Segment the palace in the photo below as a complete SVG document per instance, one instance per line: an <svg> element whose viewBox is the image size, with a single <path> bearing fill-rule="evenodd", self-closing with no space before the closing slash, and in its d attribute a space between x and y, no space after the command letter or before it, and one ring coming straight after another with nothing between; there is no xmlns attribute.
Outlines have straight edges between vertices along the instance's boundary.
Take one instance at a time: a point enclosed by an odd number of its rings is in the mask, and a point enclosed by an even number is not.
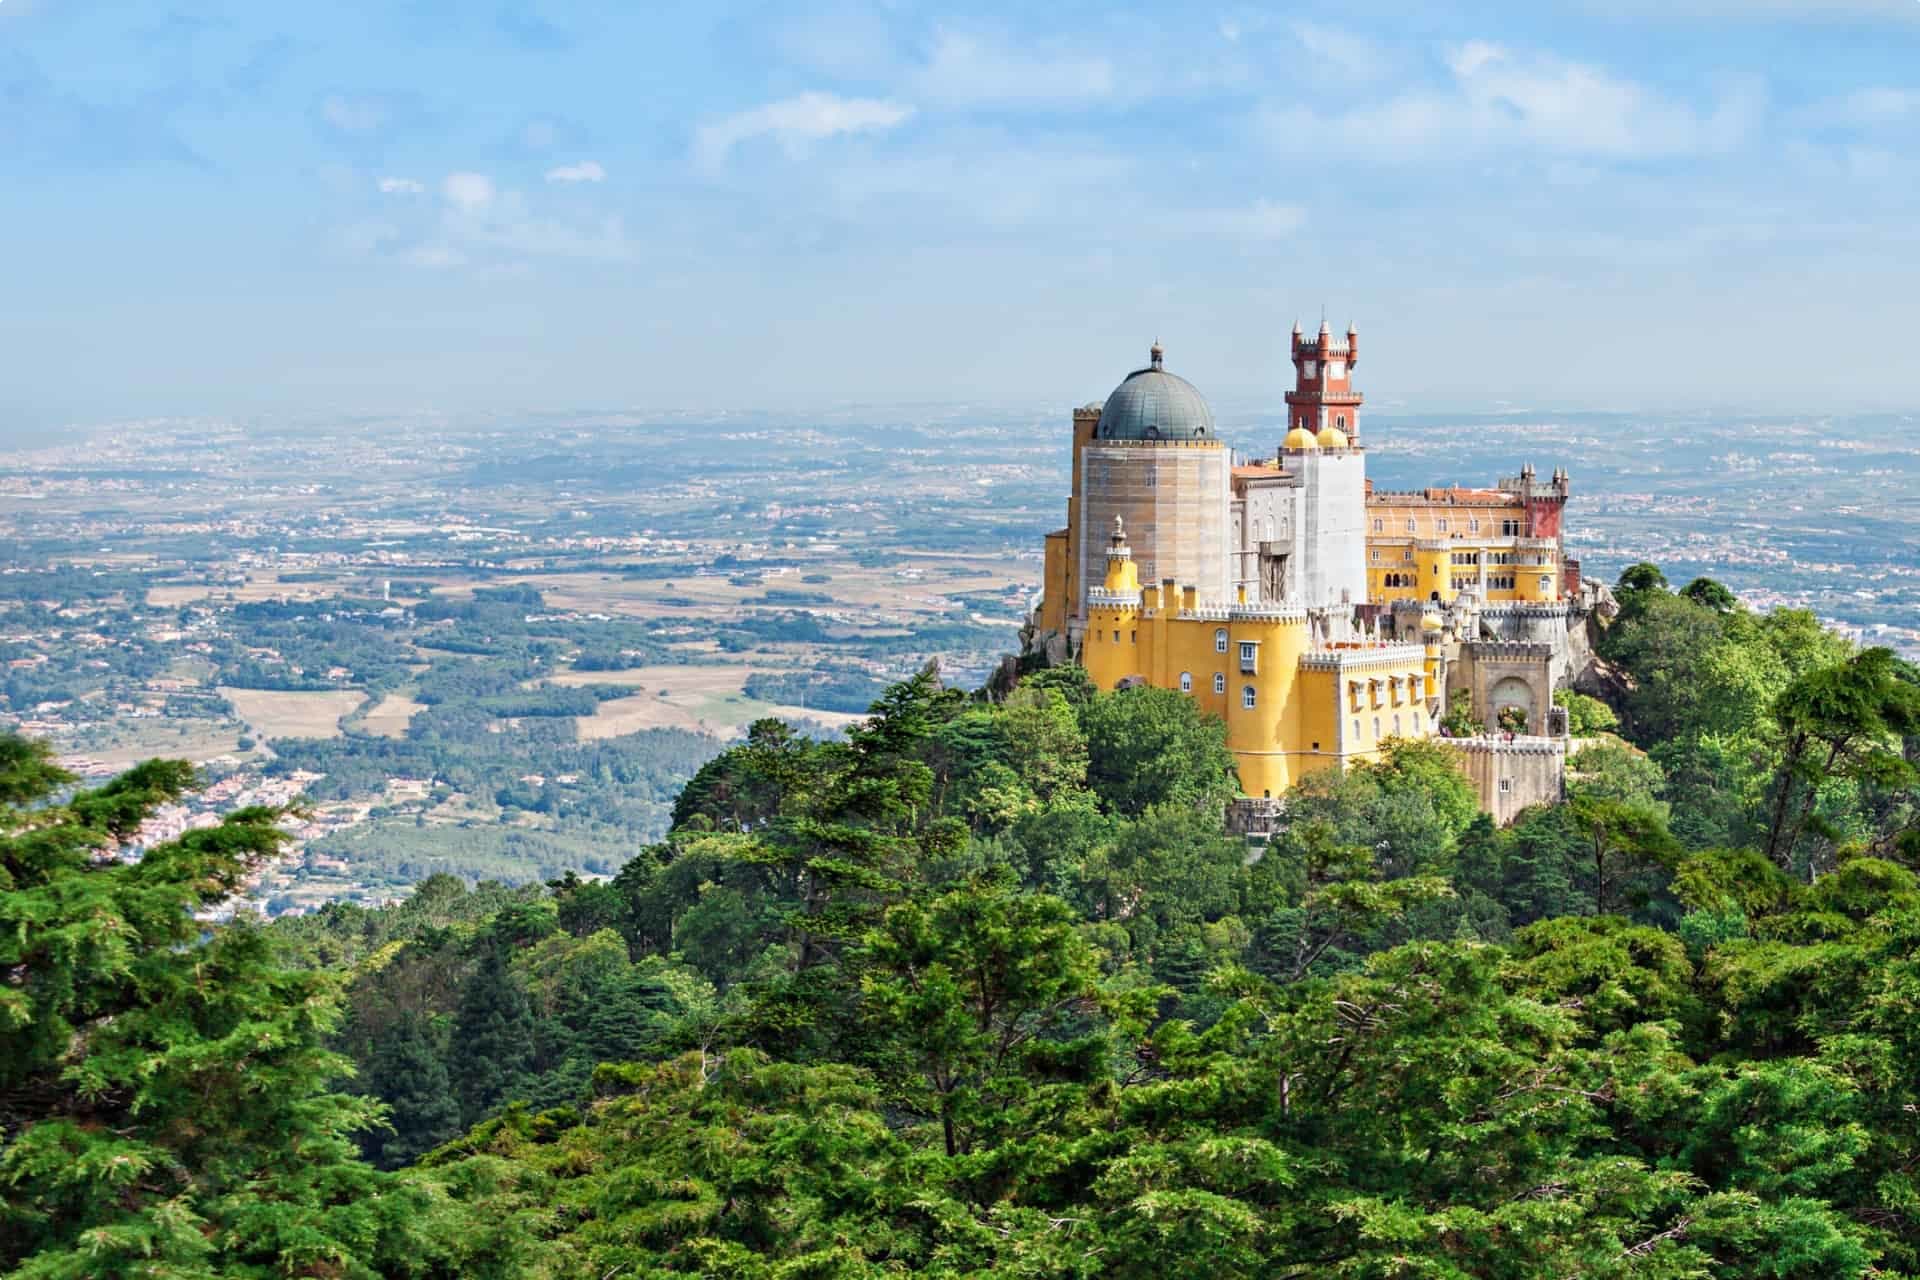
<svg viewBox="0 0 1920 1280"><path fill-rule="evenodd" d="M1194 385L1167 370L1161 345L1104 400L1074 410L1067 526L1046 536L1043 590L1027 646L1054 661L1075 656L1103 689L1141 683L1185 692L1224 721L1245 796L1269 802L1310 772L1376 758L1387 739L1438 735L1450 701L1462 701L1481 725L1511 725L1511 737L1455 740L1488 810L1503 819L1560 787L1565 719L1552 708L1552 693L1581 665L1585 610L1578 563L1564 555L1561 522L1570 482L1560 469L1542 484L1530 464L1492 487L1378 491L1367 477L1360 416L1364 398L1352 383L1360 342L1352 326L1341 341L1323 323L1317 336L1293 330L1294 389L1285 396L1287 430L1273 457L1240 458L1218 438L1211 410ZM1490 754L1548 759L1549 768L1487 761Z"/></svg>

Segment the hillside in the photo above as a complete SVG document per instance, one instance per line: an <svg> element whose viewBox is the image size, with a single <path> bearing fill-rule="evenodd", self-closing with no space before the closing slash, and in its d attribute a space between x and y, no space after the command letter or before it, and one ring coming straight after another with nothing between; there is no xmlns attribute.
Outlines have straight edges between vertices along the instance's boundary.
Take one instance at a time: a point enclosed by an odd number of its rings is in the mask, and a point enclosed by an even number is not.
<svg viewBox="0 0 1920 1280"><path fill-rule="evenodd" d="M1566 799L1496 829L1437 744L1401 741L1376 765L1314 776L1288 796L1287 827L1263 846L1226 836L1220 814L1233 785L1220 725L1171 690L1097 691L1071 666L1031 675L999 703L941 686L931 670L888 689L843 740L810 740L769 719L694 774L660 843L619 852L617 875L514 888L434 876L397 907L330 906L304 918L209 928L194 921L280 843L274 810L245 810L126 863L93 855L192 783L188 770L159 762L71 796L39 747L7 738L0 753L0 1127L0 1271L9 1276L1401 1277L1825 1277L1920 1274L1920 978L1920 674L1885 650L1859 650L1797 611L1754 614L1706 579L1676 590L1645 564L1620 579L1621 615L1601 639L1607 699L1569 698L1583 750Z"/></svg>

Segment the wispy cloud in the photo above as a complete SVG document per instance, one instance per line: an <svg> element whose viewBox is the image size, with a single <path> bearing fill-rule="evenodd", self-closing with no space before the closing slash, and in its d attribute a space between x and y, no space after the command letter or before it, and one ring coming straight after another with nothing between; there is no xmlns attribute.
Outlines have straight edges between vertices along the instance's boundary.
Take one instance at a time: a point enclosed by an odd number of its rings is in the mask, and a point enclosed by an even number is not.
<svg viewBox="0 0 1920 1280"><path fill-rule="evenodd" d="M1747 134L1760 115L1757 92L1737 89L1703 112L1596 67L1547 55L1523 53L1489 41L1472 41L1449 50L1445 62L1450 81L1444 89L1410 92L1334 115L1298 106L1269 112L1264 120L1271 138L1286 147L1323 147L1331 141L1344 144L1350 157L1397 154L1444 145L1526 146L1544 151L1617 158L1686 155L1731 147Z"/></svg>
<svg viewBox="0 0 1920 1280"><path fill-rule="evenodd" d="M604 181L607 175L605 168L597 162L589 160L574 164L558 166L547 171L545 175L546 182L568 184L585 182L596 183Z"/></svg>
<svg viewBox="0 0 1920 1280"><path fill-rule="evenodd" d="M389 114L383 105L370 99L361 99L335 94L325 98L320 107L321 118L332 127L344 133L361 134L373 132L386 122Z"/></svg>
<svg viewBox="0 0 1920 1280"><path fill-rule="evenodd" d="M414 195L423 194L426 189L424 184L415 179L399 177L381 177L377 183L378 190L385 194L407 194Z"/></svg>
<svg viewBox="0 0 1920 1280"><path fill-rule="evenodd" d="M695 156L707 167L720 165L735 146L762 137L774 138L792 155L798 155L808 144L841 135L884 131L900 125L914 114L912 106L890 100L840 97L826 92L809 92L710 122L696 130Z"/></svg>
<svg viewBox="0 0 1920 1280"><path fill-rule="evenodd" d="M442 192L448 203L460 211L471 213L484 209L494 201L496 190L491 178L483 174L468 172L457 172L448 175L442 183Z"/></svg>
<svg viewBox="0 0 1920 1280"><path fill-rule="evenodd" d="M1105 57L1072 50L1037 49L1007 38L944 28L936 31L928 56L912 81L916 95L946 104L1053 105L1102 100L1116 96L1119 87L1113 63Z"/></svg>

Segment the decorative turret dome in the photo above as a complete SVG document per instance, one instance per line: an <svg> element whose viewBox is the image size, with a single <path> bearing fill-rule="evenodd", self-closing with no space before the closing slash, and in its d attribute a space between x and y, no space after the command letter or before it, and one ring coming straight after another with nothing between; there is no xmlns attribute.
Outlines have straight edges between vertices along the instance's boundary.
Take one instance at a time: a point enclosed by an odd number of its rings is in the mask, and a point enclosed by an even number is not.
<svg viewBox="0 0 1920 1280"><path fill-rule="evenodd" d="M1317 438L1303 426L1296 426L1285 435L1282 447L1286 452L1309 451L1319 448Z"/></svg>
<svg viewBox="0 0 1920 1280"><path fill-rule="evenodd" d="M1429 612L1422 615L1421 626L1422 631L1431 634L1443 631L1444 625L1437 614Z"/></svg>
<svg viewBox="0 0 1920 1280"><path fill-rule="evenodd" d="M1317 442L1322 449L1344 449L1350 446L1347 435L1336 426L1329 425L1325 427L1318 433Z"/></svg>
<svg viewBox="0 0 1920 1280"><path fill-rule="evenodd" d="M1196 388L1184 379L1163 370L1164 350L1157 341L1150 351L1150 366L1131 373L1104 402L1097 430L1099 439L1128 440L1198 440L1214 438L1214 420L1208 405Z"/></svg>

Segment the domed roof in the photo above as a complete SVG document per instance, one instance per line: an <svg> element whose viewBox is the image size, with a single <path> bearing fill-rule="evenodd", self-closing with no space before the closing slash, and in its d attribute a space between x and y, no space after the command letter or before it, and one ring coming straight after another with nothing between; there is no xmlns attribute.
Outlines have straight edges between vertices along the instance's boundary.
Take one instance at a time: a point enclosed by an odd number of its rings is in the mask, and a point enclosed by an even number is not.
<svg viewBox="0 0 1920 1280"><path fill-rule="evenodd" d="M1426 613L1422 615L1421 627L1424 632L1431 633L1436 633L1443 630L1444 625L1439 617L1432 613Z"/></svg>
<svg viewBox="0 0 1920 1280"><path fill-rule="evenodd" d="M1284 438L1282 448L1287 451L1315 450L1319 445L1314 435L1303 426L1295 426Z"/></svg>
<svg viewBox="0 0 1920 1280"><path fill-rule="evenodd" d="M1325 427L1318 433L1317 440L1320 447L1324 449L1346 449L1349 445L1348 436L1337 427L1330 425Z"/></svg>
<svg viewBox="0 0 1920 1280"><path fill-rule="evenodd" d="M1156 341L1150 352L1150 366L1132 372L1105 400L1096 432L1099 439L1134 440L1193 440L1214 438L1214 419L1204 398L1190 382L1163 369L1163 350Z"/></svg>

